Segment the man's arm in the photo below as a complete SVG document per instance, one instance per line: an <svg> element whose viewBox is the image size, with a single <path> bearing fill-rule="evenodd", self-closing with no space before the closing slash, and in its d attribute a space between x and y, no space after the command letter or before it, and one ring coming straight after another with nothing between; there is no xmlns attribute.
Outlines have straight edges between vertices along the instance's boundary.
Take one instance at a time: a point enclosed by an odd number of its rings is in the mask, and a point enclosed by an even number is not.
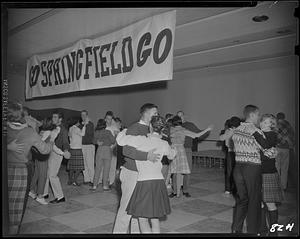
<svg viewBox="0 0 300 239"><path fill-rule="evenodd" d="M68 139L68 131L66 129L62 129L64 130L61 130L63 143L63 151L64 151L68 150L67 151L71 148L70 147Z"/></svg>
<svg viewBox="0 0 300 239"><path fill-rule="evenodd" d="M135 148L131 146L124 146L123 149L123 155L126 157L130 158L134 160L146 161L147 159L147 152L140 151ZM127 135L133 135L137 136L138 134L137 129L133 128L128 128L127 133Z"/></svg>

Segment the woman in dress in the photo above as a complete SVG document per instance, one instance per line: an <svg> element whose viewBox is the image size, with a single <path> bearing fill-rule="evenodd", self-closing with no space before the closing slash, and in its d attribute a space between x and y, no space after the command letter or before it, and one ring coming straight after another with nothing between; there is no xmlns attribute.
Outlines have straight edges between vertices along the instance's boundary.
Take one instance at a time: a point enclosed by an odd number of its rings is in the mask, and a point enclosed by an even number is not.
<svg viewBox="0 0 300 239"><path fill-rule="evenodd" d="M277 144L276 121L276 117L270 114L266 114L261 117L260 127L263 132L263 135L257 131L254 132L253 135L261 147L262 177L262 197L263 201L262 206L262 223L261 234L269 234L272 225L278 223L278 214L277 205L283 201L283 192L281 187L280 178L275 165L275 156L271 157L266 155L263 151L267 149L275 148ZM271 236L277 236L276 230L270 233ZM266 217L268 222L269 228L266 228Z"/></svg>
<svg viewBox="0 0 300 239"><path fill-rule="evenodd" d="M170 164L169 169L171 174L173 174L172 183L173 181L173 193L168 196L172 198L176 196L180 197L181 186L181 182L183 178L183 174L190 174L191 172L188 164L186 152L184 146L185 137L188 136L194 138L200 137L206 133L212 130L212 126L210 126L204 130L199 133L195 133L188 130L182 127L182 120L179 116L175 116L172 121L172 126L170 132L172 145L177 149L177 154L174 160Z"/></svg>
<svg viewBox="0 0 300 239"><path fill-rule="evenodd" d="M136 161L136 164L138 172L138 176L136 185L129 202L126 210L128 214L138 219L142 233L160 233L159 218L163 218L171 212L170 204L164 178L161 171L162 167L161 159L165 154L169 159L173 159L176 153L176 150L171 148L167 141L162 140L162 131L166 125L164 119L160 116L153 116L150 125L150 133L148 137L144 136L137 136L125 135L126 131L124 129L117 137L117 143L122 146L126 145L134 147L138 150L146 152L152 150L156 153L161 155L160 159L155 162L148 161ZM149 219L151 221L152 229L149 224Z"/></svg>
<svg viewBox="0 0 300 239"><path fill-rule="evenodd" d="M71 127L69 129L69 134L68 134L70 141L70 152L71 156L69 160L68 161L67 168L69 171L69 180L68 184L71 185L77 186L81 185L77 182L77 179L79 175L84 169L84 162L82 148L82 138L85 134L86 128L86 123L83 124L83 128L81 130L79 127L81 124L81 119L78 117L72 118L70 123Z"/></svg>

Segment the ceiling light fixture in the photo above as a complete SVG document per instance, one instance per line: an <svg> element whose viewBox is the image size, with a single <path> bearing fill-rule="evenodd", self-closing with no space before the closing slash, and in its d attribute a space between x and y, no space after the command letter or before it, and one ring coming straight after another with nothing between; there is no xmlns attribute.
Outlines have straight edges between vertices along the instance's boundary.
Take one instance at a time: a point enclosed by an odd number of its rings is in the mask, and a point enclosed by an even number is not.
<svg viewBox="0 0 300 239"><path fill-rule="evenodd" d="M262 16L256 16L251 19L255 22L263 22L268 20L269 18L269 17L265 15L260 15Z"/></svg>

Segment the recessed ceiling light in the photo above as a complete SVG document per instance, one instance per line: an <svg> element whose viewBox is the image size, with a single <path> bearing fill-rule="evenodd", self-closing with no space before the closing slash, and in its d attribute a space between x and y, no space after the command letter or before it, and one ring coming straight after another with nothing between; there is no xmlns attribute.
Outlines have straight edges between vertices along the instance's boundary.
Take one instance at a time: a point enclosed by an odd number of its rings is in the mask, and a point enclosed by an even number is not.
<svg viewBox="0 0 300 239"><path fill-rule="evenodd" d="M268 20L269 18L269 17L265 15L260 15L262 16L256 16L251 19L255 22L263 22Z"/></svg>

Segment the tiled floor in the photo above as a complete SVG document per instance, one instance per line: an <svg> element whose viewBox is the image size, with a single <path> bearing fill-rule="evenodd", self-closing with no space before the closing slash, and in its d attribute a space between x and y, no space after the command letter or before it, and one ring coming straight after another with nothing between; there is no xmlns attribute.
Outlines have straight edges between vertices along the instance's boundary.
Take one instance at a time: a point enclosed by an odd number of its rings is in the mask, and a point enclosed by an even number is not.
<svg viewBox="0 0 300 239"><path fill-rule="evenodd" d="M76 187L67 185L67 174L63 165L59 174L67 202L54 205L41 205L35 201L29 198L21 229L21 234L47 234L56 233L60 234L87 233L98 234L107 233L111 233L118 205L118 195L116 190L109 192L105 192L99 187L96 192L89 191L89 186L83 185ZM170 199L172 210L171 214L166 218L161 221L161 233L230 233L232 219L234 200L231 196L227 197L223 194L224 185L223 180L223 170L215 168L203 168L195 167L192 172L190 193L193 197L189 198L182 197ZM297 203L296 195L292 188L286 192L284 203L279 208L279 223L285 225L290 222L296 223L291 233L284 230L280 235L296 235L298 230ZM51 193L50 200L54 197ZM79 181L83 180L82 175Z"/></svg>

